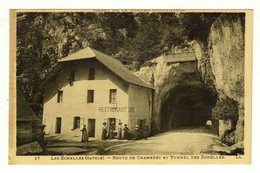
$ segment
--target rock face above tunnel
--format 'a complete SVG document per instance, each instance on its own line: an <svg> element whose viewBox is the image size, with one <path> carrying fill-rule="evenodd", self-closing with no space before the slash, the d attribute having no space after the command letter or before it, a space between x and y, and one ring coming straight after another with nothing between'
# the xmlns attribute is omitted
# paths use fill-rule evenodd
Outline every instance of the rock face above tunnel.
<svg viewBox="0 0 260 173"><path fill-rule="evenodd" d="M155 134L159 131L166 130L174 127L178 127L184 125L191 125L192 119L196 120L196 117L190 117L191 112L192 108L196 104L192 104L189 100L192 101L199 100L200 104L206 97L207 99L209 94L197 70L197 61L186 58L186 53L182 54L184 60L186 59L187 61L169 63L168 61L165 61L165 56L161 56L150 61L146 63L146 65L137 72L135 74L142 78L146 82L151 84L155 87L154 104L153 114L152 121L152 130ZM206 93L203 99L195 99L200 97L196 93L197 90L200 93ZM201 114L203 120L193 121L196 125L200 123L205 121L205 115ZM182 116L177 116L182 112ZM187 108L191 103L192 107L188 107ZM174 109L178 107L181 109ZM206 112L208 113L208 109Z"/></svg>
<svg viewBox="0 0 260 173"><path fill-rule="evenodd" d="M220 100L222 98L228 97L238 102L239 116L236 127L235 134L235 142L243 141L244 137L244 42L245 44L244 35L245 30L244 25L244 20L243 16L239 14L231 16L227 14L228 15L223 15L216 20L212 25L209 33L208 42L204 43L197 41L193 41L191 45L193 46L196 56L198 60L198 68L201 74L207 74L205 75L201 75L204 81L212 81L214 82L207 87L215 88L217 94Z"/></svg>

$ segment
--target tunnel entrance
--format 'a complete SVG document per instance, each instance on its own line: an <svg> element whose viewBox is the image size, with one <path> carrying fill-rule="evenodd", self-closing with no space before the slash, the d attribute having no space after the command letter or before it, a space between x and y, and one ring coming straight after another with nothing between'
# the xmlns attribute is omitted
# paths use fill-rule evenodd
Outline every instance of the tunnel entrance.
<svg viewBox="0 0 260 173"><path fill-rule="evenodd" d="M205 125L207 120L211 118L211 109L216 103L216 96L213 96L211 92L204 86L198 85L199 86L193 85L178 85L163 95L162 99L161 106L160 114L161 112L161 118L160 123L161 131L165 131L176 128L190 126L201 126Z"/></svg>

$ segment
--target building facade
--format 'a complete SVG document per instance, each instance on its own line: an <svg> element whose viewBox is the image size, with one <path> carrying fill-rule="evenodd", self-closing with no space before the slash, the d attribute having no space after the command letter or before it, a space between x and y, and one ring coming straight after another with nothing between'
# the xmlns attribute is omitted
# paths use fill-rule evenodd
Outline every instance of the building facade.
<svg viewBox="0 0 260 173"><path fill-rule="evenodd" d="M87 126L89 138L100 139L102 132L102 124L106 122L108 128L112 123L116 132L118 123L127 124L131 132L138 125L142 128L146 125L150 127L152 114L153 88L132 73L122 64L117 60L94 49L88 47L60 60L56 71L47 77L42 86L44 89L44 99L43 122L46 126L44 134L51 135L80 136L82 127L85 125Z"/></svg>

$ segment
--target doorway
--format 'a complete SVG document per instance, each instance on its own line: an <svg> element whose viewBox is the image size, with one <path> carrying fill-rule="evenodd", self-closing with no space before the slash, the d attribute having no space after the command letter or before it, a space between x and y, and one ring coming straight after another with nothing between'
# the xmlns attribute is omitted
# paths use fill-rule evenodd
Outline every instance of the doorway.
<svg viewBox="0 0 260 173"><path fill-rule="evenodd" d="M57 134L60 134L61 132L61 128L62 118L60 117L56 117L55 133Z"/></svg>
<svg viewBox="0 0 260 173"><path fill-rule="evenodd" d="M137 125L138 125L140 130L143 130L145 126L146 122L146 119L138 119L137 121Z"/></svg>
<svg viewBox="0 0 260 173"><path fill-rule="evenodd" d="M88 133L89 137L95 137L95 119L88 119Z"/></svg>
<svg viewBox="0 0 260 173"><path fill-rule="evenodd" d="M108 121L107 122L108 126L106 127L110 128L111 127L113 131L117 129L115 129L116 123L116 118L108 118Z"/></svg>

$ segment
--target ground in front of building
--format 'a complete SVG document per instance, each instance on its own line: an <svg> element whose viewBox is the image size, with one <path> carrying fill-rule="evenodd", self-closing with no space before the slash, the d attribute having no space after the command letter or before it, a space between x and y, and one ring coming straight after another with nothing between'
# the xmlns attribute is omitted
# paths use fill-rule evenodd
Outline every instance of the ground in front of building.
<svg viewBox="0 0 260 173"><path fill-rule="evenodd" d="M104 141L100 140L90 140L89 142L85 143L80 142L80 138L73 138L68 139L55 136L49 137L46 138L47 144L46 150L44 154L51 155L118 155L184 155L211 154L215 154L219 151L225 153L226 155L229 151L228 147L221 143L220 138L210 130L204 127L190 127L188 128L183 128L177 129L163 133L157 135L149 138L135 141L131 140L116 140L118 139Z"/></svg>
<svg viewBox="0 0 260 173"><path fill-rule="evenodd" d="M60 136L47 136L49 137L45 137L46 143L46 148L44 152L41 154L46 155L87 155L92 153L101 154L101 156L104 152L105 148L130 142L131 141L125 140L119 140L115 139L111 140L97 140L89 139L89 141L85 143L81 142L81 138L79 137L68 138Z"/></svg>

